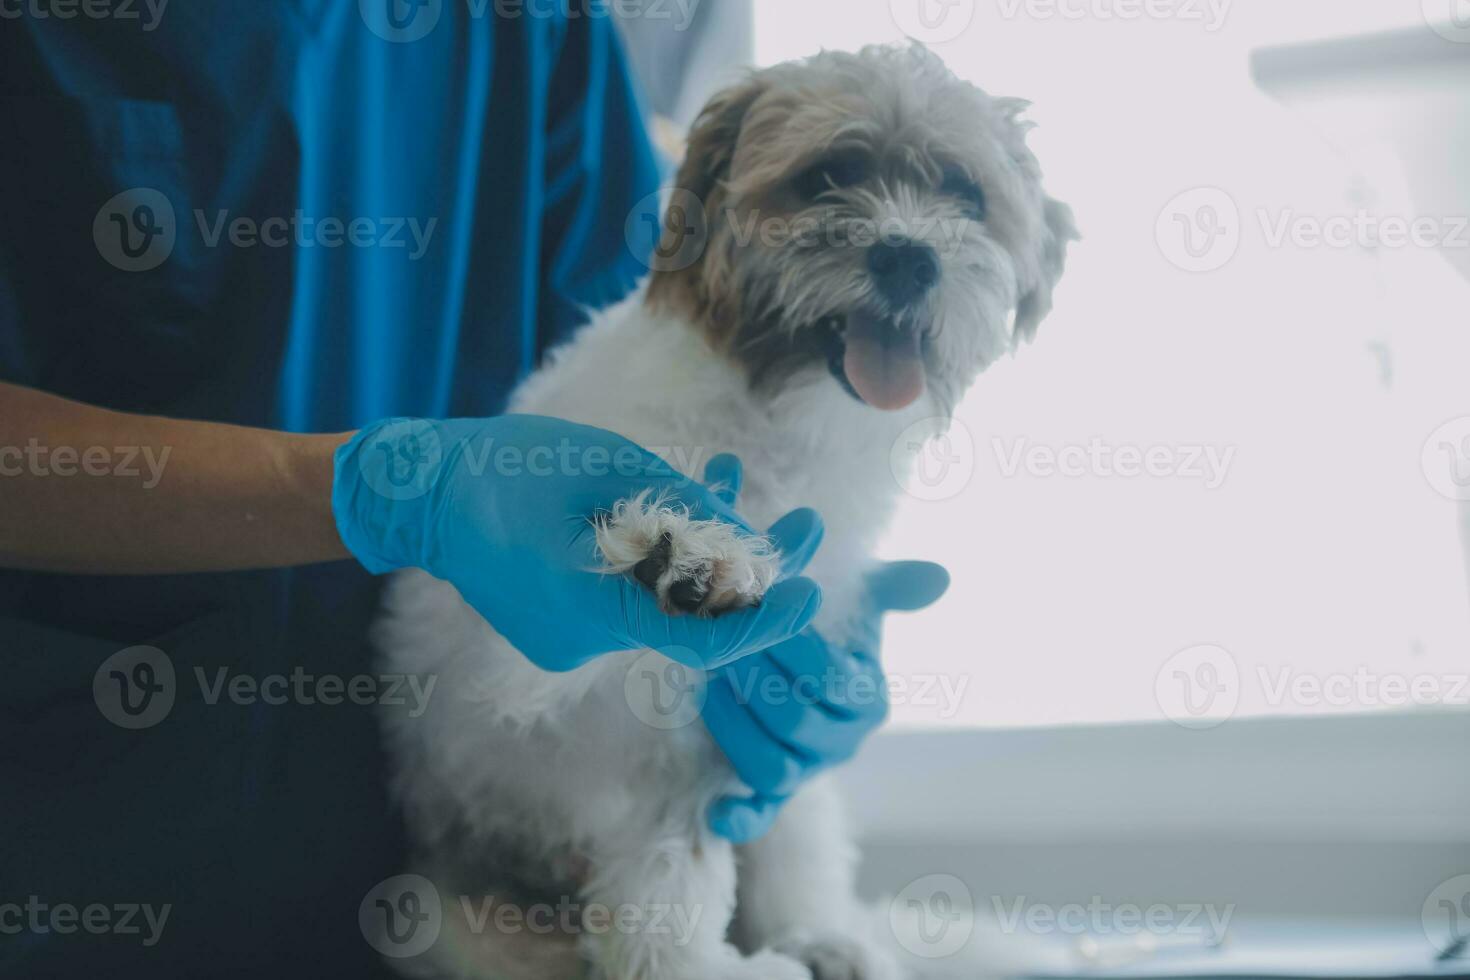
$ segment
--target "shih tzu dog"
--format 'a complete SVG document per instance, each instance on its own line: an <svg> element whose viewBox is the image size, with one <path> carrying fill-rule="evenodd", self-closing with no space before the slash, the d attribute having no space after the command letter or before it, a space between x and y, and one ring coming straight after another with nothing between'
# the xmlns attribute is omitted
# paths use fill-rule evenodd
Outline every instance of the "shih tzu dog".
<svg viewBox="0 0 1470 980"><path fill-rule="evenodd" d="M798 506L812 506L826 519L826 542L807 570L825 593L816 628L838 648L851 641L874 545L902 491L890 464L895 439L919 422L941 432L962 394L986 366L1034 335L1051 302L1073 231L1070 209L1044 195L1038 163L1025 144L1024 101L988 97L918 45L824 54L758 72L713 99L692 130L651 279L636 296L602 313L516 392L511 410L598 425L648 447L680 447L682 456L734 452L746 465L739 512L759 528ZM656 688L629 674L658 656L644 650L608 655L566 675L535 668L441 581L409 571L392 580L376 639L393 672L439 675L441 696L422 718L387 717L386 736L422 872L444 896L493 896L490 904L543 902L641 914L630 928L561 922L558 928L505 930L446 907L441 935L409 972L442 977L594 977L616 980L884 980L908 975L854 894L855 852L833 791L819 780L801 790L762 840L739 849L709 833L704 816L713 800L741 790L726 761L700 724L654 726ZM758 601L777 573L770 547L641 497L591 516L608 574L634 574L674 614L709 615Z"/></svg>

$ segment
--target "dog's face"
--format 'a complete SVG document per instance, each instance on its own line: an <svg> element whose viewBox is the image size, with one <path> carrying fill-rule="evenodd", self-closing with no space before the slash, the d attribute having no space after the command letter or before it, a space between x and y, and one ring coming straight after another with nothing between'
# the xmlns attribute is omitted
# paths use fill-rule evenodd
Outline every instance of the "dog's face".
<svg viewBox="0 0 1470 980"><path fill-rule="evenodd" d="M1022 339L1030 339L1048 309L1073 231L1070 209L1044 196L1037 162L1024 143L1023 101L993 98L953 75L936 56L917 46L869 48L858 54L829 53L765 70L713 99L695 125L677 182L675 203L686 211L666 226L664 247L683 244L690 209L698 207L704 248L692 265L654 273L649 301L695 321L717 346L744 364L755 388L776 389L799 377L834 384L877 410L902 410L928 394L934 409L947 415L981 370Z"/></svg>

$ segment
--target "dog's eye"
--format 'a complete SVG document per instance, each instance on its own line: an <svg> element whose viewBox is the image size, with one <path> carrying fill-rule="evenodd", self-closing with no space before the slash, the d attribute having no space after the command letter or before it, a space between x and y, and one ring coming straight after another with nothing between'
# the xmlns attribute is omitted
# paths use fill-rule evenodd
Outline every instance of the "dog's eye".
<svg viewBox="0 0 1470 980"><path fill-rule="evenodd" d="M795 187L804 198L815 199L835 189L842 189L859 183L867 176L867 164L860 156L835 156L821 161L805 170L796 178Z"/></svg>
<svg viewBox="0 0 1470 980"><path fill-rule="evenodd" d="M964 202L971 217L977 220L985 220L987 213L987 204L985 194L978 184L964 174L956 171L947 172L940 188L944 193L960 199Z"/></svg>

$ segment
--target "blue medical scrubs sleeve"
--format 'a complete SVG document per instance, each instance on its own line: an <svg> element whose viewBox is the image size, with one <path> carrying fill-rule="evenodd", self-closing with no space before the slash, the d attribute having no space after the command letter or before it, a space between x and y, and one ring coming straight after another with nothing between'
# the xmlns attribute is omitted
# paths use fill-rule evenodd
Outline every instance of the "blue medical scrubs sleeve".
<svg viewBox="0 0 1470 980"><path fill-rule="evenodd" d="M586 309L603 307L627 293L629 284L649 274L648 261L657 238L657 226L644 215L655 208L660 165L646 132L642 106L627 64L613 31L581 31L568 36L561 52L562 70L552 82L547 150L545 220L542 266L545 276L540 337L543 344L555 343L586 318Z"/></svg>
<svg viewBox="0 0 1470 980"><path fill-rule="evenodd" d="M644 272L654 228L626 217L657 188L658 171L612 22L598 17L494 16L495 4L408 4L370 0L181 0L129 6L143 19L39 16L37 4L0 21L0 378L115 409L302 431L344 431L387 416L491 415L503 410L513 385L585 319L585 308L619 299ZM388 700L415 711L429 680L382 677L365 635L377 603L377 580L353 562L283 572L123 578L0 572L0 928L18 902L24 928L0 933L0 977L369 977L390 976L358 917L370 890L406 867L403 827L387 791L377 717ZM129 930L54 929L94 905Z"/></svg>

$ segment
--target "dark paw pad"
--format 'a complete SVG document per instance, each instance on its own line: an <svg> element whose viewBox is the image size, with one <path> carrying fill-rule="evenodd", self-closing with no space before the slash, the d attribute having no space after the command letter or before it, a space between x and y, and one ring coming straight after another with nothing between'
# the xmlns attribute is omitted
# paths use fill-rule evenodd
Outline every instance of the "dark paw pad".
<svg viewBox="0 0 1470 980"><path fill-rule="evenodd" d="M701 613L710 590L709 582L695 577L673 577L669 575L673 549L672 535L665 532L647 556L635 566L632 572L636 580L655 593L666 610L689 614Z"/></svg>

